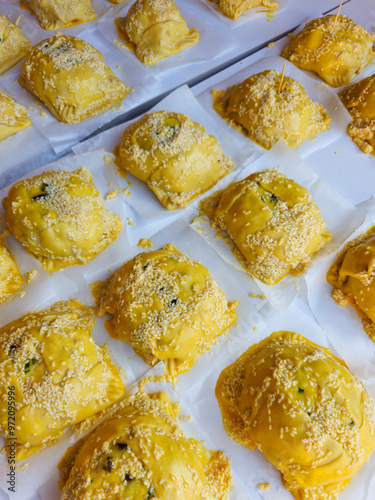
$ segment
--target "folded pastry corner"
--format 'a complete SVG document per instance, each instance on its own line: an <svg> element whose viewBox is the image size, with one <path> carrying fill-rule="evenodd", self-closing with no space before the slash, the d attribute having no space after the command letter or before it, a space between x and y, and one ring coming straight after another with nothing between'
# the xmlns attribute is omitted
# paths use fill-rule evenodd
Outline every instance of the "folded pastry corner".
<svg viewBox="0 0 375 500"><path fill-rule="evenodd" d="M63 171L47 171L35 177L19 181L10 188L8 195L3 201L6 212L6 219L9 229L31 255L40 261L48 272L53 272L71 265L84 264L93 259L118 237L122 226L120 218L106 209L102 198L91 178L91 174L88 169L84 168L73 172Z"/></svg>
<svg viewBox="0 0 375 500"><path fill-rule="evenodd" d="M87 22L97 17L96 11L93 8L91 0L60 0L57 2L53 0L22 0L22 2L37 18L41 27L46 30L53 30L70 27L79 24Z"/></svg>
<svg viewBox="0 0 375 500"><path fill-rule="evenodd" d="M11 22L4 16L0 13L0 75L12 67L25 57L26 53L32 46L31 44L16 25Z"/></svg>
<svg viewBox="0 0 375 500"><path fill-rule="evenodd" d="M126 263L109 278L95 294L100 317L108 312L113 316L109 325L109 332L112 337L129 342L144 361L153 366L163 359L167 374L173 375L183 373L190 369L201 354L209 350L216 337L220 335L236 321L236 302L227 302L226 297L205 267L191 260L170 244L158 250L140 253L133 259Z"/></svg>
<svg viewBox="0 0 375 500"><path fill-rule="evenodd" d="M5 242L4 236L0 234L0 304L6 300L11 296L21 287L23 283L23 279L20 273L15 260L12 254L8 248Z"/></svg>
<svg viewBox="0 0 375 500"><path fill-rule="evenodd" d="M116 19L115 23L122 36L132 44L134 44L136 57L143 63L147 65L152 65L160 60L179 53L183 50L196 44L199 40L199 32L195 29L189 29L185 20L180 13L178 8L173 0L136 0L129 10L126 17Z"/></svg>
<svg viewBox="0 0 375 500"><path fill-rule="evenodd" d="M242 15L244 11L254 8L259 7L264 7L274 11L278 9L279 5L277 0L209 0L213 3L218 4L219 8L219 11L223 13L227 17L231 19L236 20Z"/></svg>
<svg viewBox="0 0 375 500"><path fill-rule="evenodd" d="M348 134L359 148L365 153L375 155L375 101L374 97L375 87L375 75L372 75L354 84L340 92L339 96L345 106L348 110L353 119L347 128Z"/></svg>
<svg viewBox="0 0 375 500"><path fill-rule="evenodd" d="M32 125L32 123L28 116L25 108L14 100L12 96L0 89L0 142L8 137L17 133L27 128Z"/></svg>
<svg viewBox="0 0 375 500"><path fill-rule="evenodd" d="M283 51L281 56L289 60L299 68L315 73L332 87L338 87L349 84L354 76L361 73L374 57L375 51L373 44L375 36L346 16L341 15L336 19L336 15L328 15L311 21L297 34Z"/></svg>
<svg viewBox="0 0 375 500"><path fill-rule="evenodd" d="M58 32L52 37L42 41L29 51L24 61L19 79L19 84L42 101L57 120L71 124L79 122L101 113L111 108L125 97L130 90L112 71L105 63L102 54L87 42L76 37L65 35Z"/></svg>
<svg viewBox="0 0 375 500"><path fill-rule="evenodd" d="M310 99L308 95L300 83L290 77L284 77L282 86L280 90L281 73L276 70L266 70L258 74L252 75L240 84L230 87L225 91L213 90L213 105L216 112L232 126L265 149L269 149L281 138L290 148L294 149L306 139L312 140L316 134L329 128L330 118L321 104Z"/></svg>
<svg viewBox="0 0 375 500"><path fill-rule="evenodd" d="M327 349L317 345L297 333L280 331L251 347L231 365L224 369L218 379L215 392L222 415L225 430L230 437L242 445L251 449L259 449L272 464L280 471L283 483L296 500L334 500L356 474L367 460L375 447L375 405L360 382L349 370L344 362L336 357Z"/></svg>
<svg viewBox="0 0 375 500"><path fill-rule="evenodd" d="M120 144L118 161L120 166L147 184L164 206L169 210L180 208L186 208L191 201L212 187L233 168L233 162L224 153L215 137L208 134L203 127L184 114L164 111L160 111L144 115L140 120L133 123L124 131Z"/></svg>
<svg viewBox="0 0 375 500"><path fill-rule="evenodd" d="M149 395L142 390L136 394L126 397L120 404L119 410L108 417L93 431L69 449L59 463L60 477L59 485L62 490L62 500L87 500L97 498L125 498L129 500L145 500L153 498L163 500L171 499L186 500L224 500L228 498L231 483L230 462L222 452L212 452L206 449L196 440L187 438L176 422L172 406L166 393L157 393Z"/></svg>
<svg viewBox="0 0 375 500"><path fill-rule="evenodd" d="M346 244L329 270L327 274L327 281L333 288L332 295L339 305L344 306L352 304L362 321L363 327L371 340L375 342L375 269L374 265L375 259L375 226L373 226L365 232Z"/></svg>
<svg viewBox="0 0 375 500"><path fill-rule="evenodd" d="M201 203L201 208L209 218L213 227L228 234L234 244L232 251L247 272L264 283L270 285L276 284L288 274L298 274L308 267L314 257L330 240L332 236L326 229L326 222L322 219L320 211L307 190L274 168L254 173L241 181L232 183L224 190L216 192Z"/></svg>
<svg viewBox="0 0 375 500"><path fill-rule="evenodd" d="M124 395L124 386L115 367L112 363L106 348L97 346L90 333L95 321L92 308L87 308L76 300L57 302L47 310L32 312L0 328L0 377L3 382L0 386L0 431L7 441L16 443L15 459L19 461L52 444L60 437L64 429L80 422L107 408ZM8 423L8 390L13 394L16 427L12 430Z"/></svg>

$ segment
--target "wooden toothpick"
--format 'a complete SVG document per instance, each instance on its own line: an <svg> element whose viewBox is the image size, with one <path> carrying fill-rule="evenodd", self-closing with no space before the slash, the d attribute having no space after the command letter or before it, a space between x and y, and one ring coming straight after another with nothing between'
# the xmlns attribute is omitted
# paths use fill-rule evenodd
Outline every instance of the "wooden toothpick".
<svg viewBox="0 0 375 500"><path fill-rule="evenodd" d="M285 60L283 69L281 77L279 86L278 91L279 92L280 92L282 88L283 82L284 77L286 68L286 60Z"/></svg>
<svg viewBox="0 0 375 500"><path fill-rule="evenodd" d="M336 23L338 19L338 17L340 13L343 2L343 0L341 0L341 2L337 12L333 26L333 30L335 27Z"/></svg>

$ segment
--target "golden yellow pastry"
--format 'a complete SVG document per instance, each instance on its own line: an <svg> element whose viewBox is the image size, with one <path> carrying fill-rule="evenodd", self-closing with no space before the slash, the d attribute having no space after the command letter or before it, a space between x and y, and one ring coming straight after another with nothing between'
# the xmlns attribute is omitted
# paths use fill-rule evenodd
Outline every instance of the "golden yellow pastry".
<svg viewBox="0 0 375 500"><path fill-rule="evenodd" d="M219 9L217 9L230 19L237 20L241 16L244 11L254 8L259 7L263 7L267 8L271 10L278 10L278 0L209 0L214 3L219 5Z"/></svg>
<svg viewBox="0 0 375 500"><path fill-rule="evenodd" d="M173 0L136 0L129 10L126 17L116 19L116 25L121 35L132 44L136 55L139 60L146 65L150 65L154 64L160 60L179 53L183 50L196 44L199 40L199 32L195 29L189 29L185 20L181 15L177 6Z"/></svg>
<svg viewBox="0 0 375 500"><path fill-rule="evenodd" d="M360 382L348 369L343 361L335 357L328 349L318 346L297 333L282 331L276 333L248 349L237 361L222 372L216 385L216 395L222 414L225 431L235 441L251 449L258 448L281 473L283 483L296 500L333 500L343 490L369 457L375 446L375 406Z"/></svg>
<svg viewBox="0 0 375 500"><path fill-rule="evenodd" d="M29 313L0 329L0 419L0 432L9 442L16 441L16 460L21 460L56 441L68 426L79 423L105 409L123 396L124 386L115 367L112 363L106 347L97 347L90 333L95 321L92 309L80 304L77 300L58 302L46 310ZM10 389L14 398L15 428L8 427L8 393Z"/></svg>
<svg viewBox="0 0 375 500"><path fill-rule="evenodd" d="M62 28L66 28L87 22L98 17L94 9L93 9L91 0L22 0L23 5L29 9L37 18L41 27L46 30L53 30Z"/></svg>
<svg viewBox="0 0 375 500"><path fill-rule="evenodd" d="M0 235L0 303L4 302L7 299L11 296L20 288L23 283L23 279L18 269L17 265L13 256L7 247L4 239L3 235Z"/></svg>
<svg viewBox="0 0 375 500"><path fill-rule="evenodd" d="M362 321L364 330L375 343L375 281L374 277L375 251L375 226L372 226L367 232L362 234L348 243L339 254L336 260L327 273L327 282L334 287L332 295L339 305L344 306L352 304Z"/></svg>
<svg viewBox="0 0 375 500"><path fill-rule="evenodd" d="M315 101L311 100L300 83L288 77L284 77L282 86L280 91L281 72L274 70L267 70L258 74L252 75L243 82L235 86L230 87L225 91L213 90L214 108L228 123L265 149L269 149L281 138L290 148L294 149L306 139L313 139L317 133L328 129L331 118L327 114L322 105Z"/></svg>
<svg viewBox="0 0 375 500"><path fill-rule="evenodd" d="M375 55L373 44L374 36L357 23L345 16L341 15L336 19L336 15L330 15L313 20L308 23L283 51L281 56L289 60L299 68L316 73L333 88L348 84L355 75L361 73Z"/></svg>
<svg viewBox="0 0 375 500"><path fill-rule="evenodd" d="M109 500L145 500L153 498L161 500L227 500L231 481L229 461L222 452L210 452L195 440L187 438L176 422L176 414L166 393L157 393L150 395L142 391L124 399L120 404L120 409L110 416L93 431L67 450L59 465L60 473L59 485L62 490L62 500L88 500L102 498Z"/></svg>
<svg viewBox="0 0 375 500"><path fill-rule="evenodd" d="M99 316L109 312L113 317L110 322L110 335L117 339L126 341L132 345L136 353L142 357L147 364L154 365L163 359L167 373L172 375L182 373L190 369L199 355L210 349L214 339L235 322L237 302L228 303L225 296L206 268L200 264L191 260L180 252L173 245L169 244L159 250L141 253L125 264L107 280L96 294Z"/></svg>
<svg viewBox="0 0 375 500"><path fill-rule="evenodd" d="M118 79L105 63L102 54L88 43L78 38L57 33L56 35L41 42L28 52L24 62L19 80L20 85L40 99L58 120L67 123L76 123L101 113L111 108L125 97L130 89L122 81Z"/></svg>
<svg viewBox="0 0 375 500"><path fill-rule="evenodd" d="M0 142L8 137L29 127L32 123L28 116L25 108L14 100L11 95L0 89Z"/></svg>
<svg viewBox="0 0 375 500"><path fill-rule="evenodd" d="M289 273L296 274L302 272L310 263L316 253L330 241L331 235L326 229L326 223L321 217L320 211L307 190L275 169L269 169L252 174L242 181L233 183L226 189L215 193L201 203L201 207L211 220L212 225L219 230L227 232L234 244L233 252L247 272L264 283L274 285Z"/></svg>
<svg viewBox="0 0 375 500"><path fill-rule="evenodd" d="M374 96L375 88L375 75L371 75L357 83L350 86L341 92L339 95L343 103L348 110L353 119L347 128L348 134L359 148L365 153L375 155L375 100Z"/></svg>
<svg viewBox="0 0 375 500"><path fill-rule="evenodd" d="M38 176L17 182L10 189L7 197L2 201L6 211L6 219L9 228L16 238L23 244L27 251L40 261L47 271L53 272L71 265L84 264L93 259L116 239L121 230L121 221L118 216L108 211L100 194L91 178L91 174L85 167L74 172L62 171L48 171Z"/></svg>
<svg viewBox="0 0 375 500"><path fill-rule="evenodd" d="M203 127L184 114L162 111L144 115L139 121L133 123L124 131L119 150L119 165L147 184L164 206L168 209L186 208L191 201L212 187L233 168L233 162L224 153L215 137L207 134Z"/></svg>
<svg viewBox="0 0 375 500"><path fill-rule="evenodd" d="M21 60L24 58L27 52L32 45L22 33L22 31L14 24L10 22L7 18L0 14L0 75L11 68Z"/></svg>

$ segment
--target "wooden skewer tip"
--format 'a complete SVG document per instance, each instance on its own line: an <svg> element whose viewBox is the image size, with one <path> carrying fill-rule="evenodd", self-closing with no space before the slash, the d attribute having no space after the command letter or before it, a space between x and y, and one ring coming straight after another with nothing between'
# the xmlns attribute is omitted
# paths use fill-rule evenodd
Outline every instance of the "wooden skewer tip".
<svg viewBox="0 0 375 500"><path fill-rule="evenodd" d="M286 62L285 60L284 65L281 77L279 86L278 91L279 92L280 92L282 88L283 82L284 77L286 68Z"/></svg>

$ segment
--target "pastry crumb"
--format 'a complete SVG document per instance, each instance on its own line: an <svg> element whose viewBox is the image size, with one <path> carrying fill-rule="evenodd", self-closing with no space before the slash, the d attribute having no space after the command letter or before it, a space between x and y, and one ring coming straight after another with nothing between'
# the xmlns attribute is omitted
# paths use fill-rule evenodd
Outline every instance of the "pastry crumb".
<svg viewBox="0 0 375 500"><path fill-rule="evenodd" d="M263 490L267 490L271 488L271 484L269 483L259 483L257 487L258 489Z"/></svg>
<svg viewBox="0 0 375 500"><path fill-rule="evenodd" d="M34 270L31 270L26 273L25 272L24 278L27 284L28 284L36 277L38 273L37 270L33 269Z"/></svg>
<svg viewBox="0 0 375 500"><path fill-rule="evenodd" d="M140 239L137 245L139 247L143 247L141 248L147 249L153 247L154 247L154 243L147 238L143 238L141 239Z"/></svg>
<svg viewBox="0 0 375 500"><path fill-rule="evenodd" d="M263 294L257 294L253 292L248 293L249 297L258 298L262 299L260 300L265 300L266 298L267 297Z"/></svg>

